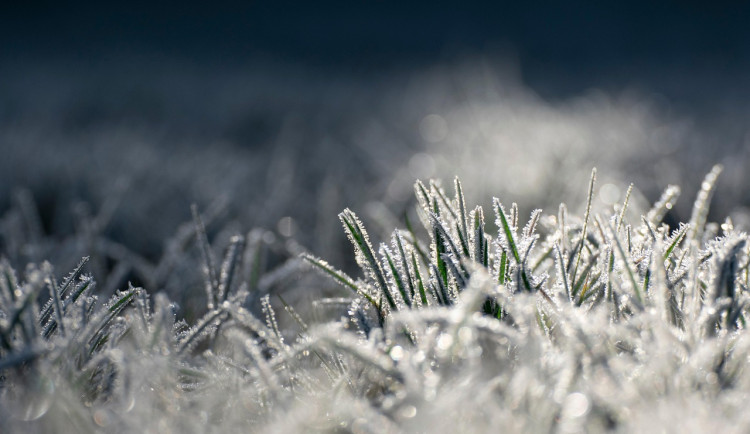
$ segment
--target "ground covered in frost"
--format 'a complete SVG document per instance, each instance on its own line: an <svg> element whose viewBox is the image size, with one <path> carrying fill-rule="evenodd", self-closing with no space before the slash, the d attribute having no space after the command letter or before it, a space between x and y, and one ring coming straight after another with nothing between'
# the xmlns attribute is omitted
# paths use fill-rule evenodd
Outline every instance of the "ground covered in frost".
<svg viewBox="0 0 750 434"><path fill-rule="evenodd" d="M405 87L392 78L369 88L354 82L305 81L307 94L284 93L299 76L226 76L199 102L224 107L208 120L184 108L198 105L175 97L207 79L187 74L183 82L157 83L155 101L111 106L85 83L67 82L72 95L45 96L59 108L36 113L21 96L5 91L1 114L3 144L0 238L0 424L3 432L481 432L500 429L515 432L750 431L750 416L744 409L750 390L748 316L750 312L746 193L725 186L742 181L746 150L727 159L700 150L692 126L636 95L615 98L598 93L560 103L547 103L520 85L490 80L486 67L462 71L438 69L421 73ZM146 119L136 116L145 106L158 108ZM173 129L158 129L168 112Z"/></svg>

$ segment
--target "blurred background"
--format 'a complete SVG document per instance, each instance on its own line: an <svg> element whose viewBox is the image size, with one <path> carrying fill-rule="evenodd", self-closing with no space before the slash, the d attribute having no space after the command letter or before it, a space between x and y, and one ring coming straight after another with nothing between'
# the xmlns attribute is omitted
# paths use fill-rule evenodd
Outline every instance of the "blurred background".
<svg viewBox="0 0 750 434"><path fill-rule="evenodd" d="M344 268L351 254L336 216L345 206L355 210L380 242L380 235L403 225L403 213L411 208L414 179L441 178L448 186L458 174L472 203L489 203L492 196L519 203L524 213L538 206L553 214L562 200L575 212L583 206L591 167L599 167L597 207L610 207L621 200L629 183L636 185L635 204L646 208L670 183L683 186L683 195L667 221L689 220L691 205L704 174L716 163L724 164L711 218L722 219L731 213L737 222L747 221L748 189L750 84L750 4L742 2L565 1L485 2L214 1L210 2L61 2L30 0L0 4L0 204L3 254L18 264L50 258L63 268L72 266L88 248L77 234L92 230L148 261L157 261L180 224L190 220L190 203L204 210L221 209L219 227L267 229L280 240L296 238L300 245ZM103 270L117 267L111 258L100 265Z"/></svg>

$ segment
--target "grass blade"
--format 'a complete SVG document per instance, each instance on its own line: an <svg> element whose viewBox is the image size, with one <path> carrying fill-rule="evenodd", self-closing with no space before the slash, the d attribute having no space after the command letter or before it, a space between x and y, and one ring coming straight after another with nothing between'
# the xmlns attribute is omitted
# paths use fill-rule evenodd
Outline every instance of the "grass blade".
<svg viewBox="0 0 750 434"><path fill-rule="evenodd" d="M397 310L397 306L385 279L384 273L379 263L376 259L366 231L357 217L351 210L345 209L339 216L344 226L345 230L357 253L356 255L358 264L362 267L366 274L370 274L375 281L376 285L382 296L384 296L391 309Z"/></svg>
<svg viewBox="0 0 750 434"><path fill-rule="evenodd" d="M596 180L596 168L593 168L591 174L588 193L587 202L581 236L581 242L576 254L576 261L572 276L573 282L576 279L578 267L579 266L582 253L585 243L589 218L593 199L595 182Z"/></svg>
<svg viewBox="0 0 750 434"><path fill-rule="evenodd" d="M635 278L635 274L631 266L630 262L629 257L626 253L620 241L618 236L614 232L614 228L608 223L610 231L612 232L612 238L622 258L628 277L633 288L634 293L640 308L643 304L643 297L641 293L640 288Z"/></svg>
<svg viewBox="0 0 750 434"><path fill-rule="evenodd" d="M557 255L558 271L560 274L566 294L569 300L572 301L573 294L569 285L567 273L564 266L564 260L562 256L561 250L557 244L555 244L554 249Z"/></svg>
<svg viewBox="0 0 750 434"><path fill-rule="evenodd" d="M684 238L690 227L690 224L683 224L677 229L672 241L666 250L663 257L666 262L670 257L675 248L677 247Z"/></svg>
<svg viewBox="0 0 750 434"><path fill-rule="evenodd" d="M220 303L226 300L227 296L232 284L237 265L242 262L245 245L245 238L240 235L234 235L231 240L221 267L219 284L217 294L217 301Z"/></svg>
<svg viewBox="0 0 750 434"><path fill-rule="evenodd" d="M326 274L330 276L341 285L351 290L364 298L380 312L380 307L378 302L372 298L372 296L360 289L350 277L343 272L335 269L325 261L321 259L308 254L303 254L302 258Z"/></svg>
<svg viewBox="0 0 750 434"><path fill-rule="evenodd" d="M47 280L46 278L47 285L50 291L50 299L52 302L54 317L57 324L57 328L62 336L65 336L65 327L63 323L63 311L59 293L58 290L56 281L52 272L52 269L50 263L45 263L43 268L46 268Z"/></svg>
<svg viewBox="0 0 750 434"><path fill-rule="evenodd" d="M663 219L666 214L675 204L681 192L680 187L673 185L669 185L662 194L660 198L648 213L646 218L653 224L659 224Z"/></svg>
<svg viewBox="0 0 750 434"><path fill-rule="evenodd" d="M454 180L457 206L459 211L459 218L460 222L457 226L457 230L465 255L469 257L469 249L468 242L469 236L467 227L468 225L468 215L467 215L465 199L460 181L457 176Z"/></svg>
<svg viewBox="0 0 750 434"><path fill-rule="evenodd" d="M417 286L423 306L428 306L428 300L426 296L425 288L417 260L416 255L412 251L411 257L412 261L412 265Z"/></svg>
<svg viewBox="0 0 750 434"><path fill-rule="evenodd" d="M411 300L406 290L405 285L400 273L395 264L393 259L393 255L385 244L381 244L380 253L387 268L389 270L397 289L401 295L404 302L409 307L411 307Z"/></svg>
<svg viewBox="0 0 750 434"><path fill-rule="evenodd" d="M627 208L629 204L629 200L633 189L633 184L631 183L627 189L623 205L617 218L616 228L615 229L618 234L625 216Z"/></svg>
<svg viewBox="0 0 750 434"><path fill-rule="evenodd" d="M513 233L502 205L497 198L494 198L495 211L498 217L498 226L502 228L509 249L517 265L521 270L521 275L523 283L527 291L531 291L531 286L525 271L524 265L521 260L514 238ZM504 280L499 283L504 283Z"/></svg>
<svg viewBox="0 0 750 434"><path fill-rule="evenodd" d="M205 288L207 296L207 306L209 310L213 309L216 305L218 301L218 278L204 223L198 211L197 205L193 204L191 207L197 241L199 245L203 262L203 269L205 277Z"/></svg>
<svg viewBox="0 0 750 434"><path fill-rule="evenodd" d="M713 195L717 179L724 167L717 164L712 169L705 177L701 185L701 189L694 203L693 210L691 215L689 237L690 242L697 242L700 244L702 239L711 199Z"/></svg>

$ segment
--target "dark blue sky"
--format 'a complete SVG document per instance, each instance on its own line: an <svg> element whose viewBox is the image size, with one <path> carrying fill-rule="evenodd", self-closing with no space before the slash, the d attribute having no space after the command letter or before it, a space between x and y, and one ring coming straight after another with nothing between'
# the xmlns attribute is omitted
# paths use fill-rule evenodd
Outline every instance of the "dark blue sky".
<svg viewBox="0 0 750 434"><path fill-rule="evenodd" d="M626 1L618 2L582 1L457 2L403 1L358 2L350 1L251 1L157 2L133 1L116 3L95 1L70 2L28 0L3 3L0 7L0 52L6 60L20 57L102 57L121 54L138 54L194 58L198 60L246 60L261 55L290 60L331 64L356 62L371 63L431 60L449 51L483 52L511 48L523 63L568 66L637 62L670 64L713 63L719 68L746 63L750 58L750 7L747 2L679 2Z"/></svg>

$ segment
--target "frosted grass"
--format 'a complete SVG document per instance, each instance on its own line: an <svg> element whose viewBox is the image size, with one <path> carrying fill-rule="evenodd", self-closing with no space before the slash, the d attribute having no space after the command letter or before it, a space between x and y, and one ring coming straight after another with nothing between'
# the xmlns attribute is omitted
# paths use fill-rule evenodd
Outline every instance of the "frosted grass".
<svg viewBox="0 0 750 434"><path fill-rule="evenodd" d="M84 261L58 286L51 265L32 266L19 275L6 262L2 266L0 333L1 407L4 428L10 431L212 432L217 431L477 432L498 429L522 432L658 432L665 430L745 432L750 426L744 404L750 381L747 363L750 340L745 330L749 311L747 234L735 228L730 219L720 226L704 221L716 170L696 199L697 219L674 228L653 219L665 205L662 199L650 209L622 210L633 203L575 216L562 206L552 215L534 211L525 223L516 205L507 210L495 199L498 229L486 228L481 206L468 213L461 183L456 181L450 194L437 181L415 184L425 240L404 236L418 232L398 230L376 251L364 221L347 209L340 216L362 270L352 277L305 251L307 268L282 264L256 280L258 261L240 256L245 236L227 236L221 269L204 260L205 276L217 276L224 291L206 294L202 316L188 324L165 294L132 287L115 293L104 303L98 301ZM294 295L328 283L342 287L338 297L306 305ZM281 274L309 277L283 290L257 283ZM203 243L191 248L211 253L213 241L204 233ZM42 334L40 319L64 324ZM43 291L52 281L59 303ZM587 190L598 191L593 174ZM426 255L418 254L419 245L430 246ZM203 231L197 218L194 233ZM307 275L319 271L322 280ZM633 211L644 217L630 220Z"/></svg>
<svg viewBox="0 0 750 434"><path fill-rule="evenodd" d="M283 93L302 114L279 120L279 136L252 151L224 143L210 149L195 145L190 156L174 156L167 139L148 129L106 126L58 138L24 130L22 123L2 132L8 155L24 162L1 176L17 173L75 174L102 205L95 209L78 203L68 215L58 210L50 237L30 191L19 191L2 221L3 260L0 274L0 432L485 432L572 432L749 431L750 418L744 408L750 384L747 368L748 238L734 219L711 223L710 203L721 189L718 167L705 179L687 224L666 224L691 206L673 183L685 180L685 193L701 183L693 172L707 161L690 126L631 96L611 97L595 92L579 99L555 103L542 100L515 81L507 85L475 70L457 76L454 71L439 71L402 92L382 83L351 98L367 102L367 109L350 102L304 108L338 86L317 87L297 100ZM215 122L244 123L255 93L237 92L233 81L218 102ZM110 180L113 161L134 169L131 188ZM198 202L191 221L176 225L191 209L175 200L175 188ZM26 145L40 139L49 157L33 162ZM57 139L90 150L72 161ZM147 234L132 222L144 215L151 221ZM164 249L140 249L152 235ZM353 250L341 252L336 241L349 237ZM595 160L600 169L595 180L585 169ZM278 228L245 230L245 221ZM339 217L344 230L333 236L337 212L346 207ZM369 199L383 196L386 206L366 206ZM724 160L727 176L742 164ZM295 184L316 185L316 191L297 191ZM404 214L404 203L418 203ZM436 175L447 179L420 182Z"/></svg>

